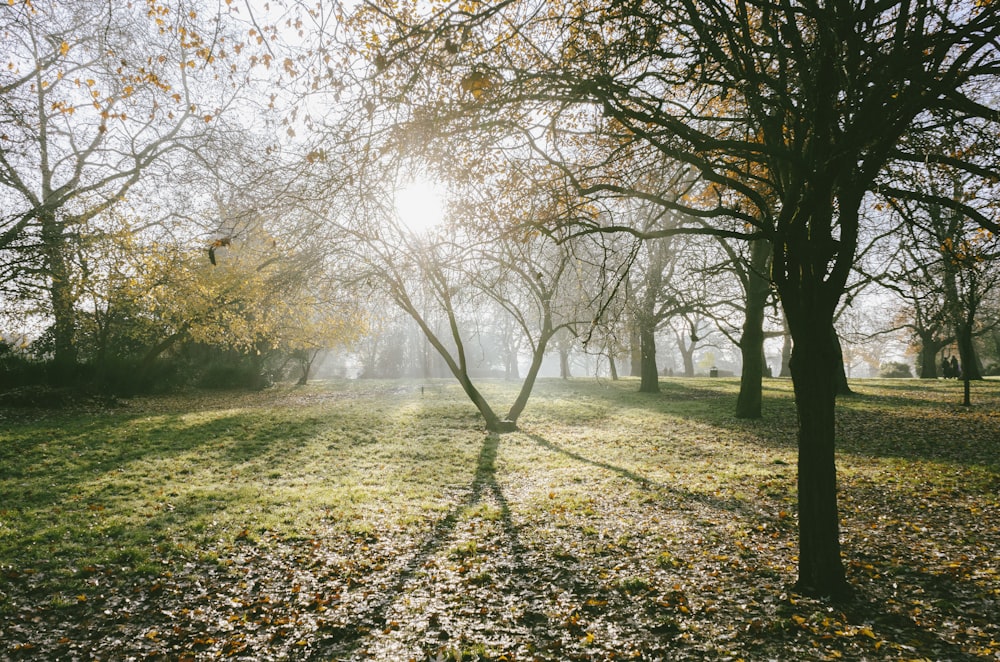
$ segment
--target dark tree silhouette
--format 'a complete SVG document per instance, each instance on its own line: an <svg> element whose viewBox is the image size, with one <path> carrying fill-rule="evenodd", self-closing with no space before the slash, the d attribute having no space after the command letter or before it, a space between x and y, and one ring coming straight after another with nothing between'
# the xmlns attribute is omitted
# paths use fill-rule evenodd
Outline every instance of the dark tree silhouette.
<svg viewBox="0 0 1000 662"><path fill-rule="evenodd" d="M386 99L409 95L420 127L460 125L491 132L500 148L531 150L534 157L562 170L580 194L594 197L637 196L712 224L711 233L767 239L773 247L771 279L779 294L794 344L790 365L798 408L799 589L812 594L841 595L848 592L839 542L834 417L839 353L832 325L859 247L859 214L869 192L881 186L880 175L892 161L931 161L981 177L996 176L996 164L976 155L946 154L903 146L904 136L939 131L943 122L962 131L997 133L999 115L990 97L1000 66L996 45L1000 30L1000 3L954 0L793 2L704 0L652 5L637 1L548 3L543 13L530 3L510 0L476 9L445 10L422 19L378 10L365 17L375 38L367 46L380 71L373 87ZM682 199L643 187L632 174L647 149L690 166L700 175L701 189ZM995 231L997 225L972 204L945 199L949 208L961 207L968 218ZM460 83L473 70L489 81L466 95Z"/></svg>

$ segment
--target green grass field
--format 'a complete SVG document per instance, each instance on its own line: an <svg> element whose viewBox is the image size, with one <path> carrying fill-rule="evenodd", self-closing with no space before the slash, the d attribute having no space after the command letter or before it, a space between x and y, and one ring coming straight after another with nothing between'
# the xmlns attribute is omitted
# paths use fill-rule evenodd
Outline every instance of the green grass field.
<svg viewBox="0 0 1000 662"><path fill-rule="evenodd" d="M490 436L458 387L446 381L424 392L407 382L342 382L245 394L217 393L77 404L64 410L0 408L0 659L565 660L1000 659L1000 381L973 384L973 408L962 408L959 382L859 381L837 407L843 553L857 598L836 606L794 594L796 553L795 414L788 380L766 380L764 420L734 419L737 380L664 380L661 395L636 394L637 381L541 381L516 433ZM509 402L515 386L497 382L483 387L489 398Z"/></svg>

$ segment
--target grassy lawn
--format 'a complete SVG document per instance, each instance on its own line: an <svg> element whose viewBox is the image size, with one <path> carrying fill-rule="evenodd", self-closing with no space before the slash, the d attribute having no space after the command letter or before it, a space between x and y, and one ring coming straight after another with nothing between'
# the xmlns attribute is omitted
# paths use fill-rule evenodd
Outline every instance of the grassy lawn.
<svg viewBox="0 0 1000 662"><path fill-rule="evenodd" d="M737 380L664 380L661 395L638 395L636 381L581 380L540 382L516 433L488 436L472 405L451 382L424 391L406 382L329 383L248 394L207 394L76 405L65 410L0 408L0 660L159 659L431 660L794 659L1000 660L1000 381L973 384L973 408L962 408L960 382L854 381L857 395L840 400L838 433L843 547L856 599L836 606L796 595L795 414L788 380L765 381L765 418L759 422L734 419ZM515 387L499 382L483 386L489 398L510 401Z"/></svg>

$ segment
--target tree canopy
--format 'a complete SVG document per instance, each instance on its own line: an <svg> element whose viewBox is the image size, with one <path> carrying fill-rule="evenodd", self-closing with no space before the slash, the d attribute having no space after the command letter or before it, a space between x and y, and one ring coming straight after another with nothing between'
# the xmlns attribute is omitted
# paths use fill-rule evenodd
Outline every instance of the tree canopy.
<svg viewBox="0 0 1000 662"><path fill-rule="evenodd" d="M445 137L456 132L486 134L493 149L557 168L580 195L605 200L623 196L643 198L711 225L714 233L766 239L772 246L770 277L779 295L794 343L791 367L799 410L800 588L824 594L841 594L847 589L840 557L834 455L835 365L839 356L832 323L857 255L861 207L872 192L939 203L994 233L998 230L989 198L938 196L909 187L892 176L895 164L936 164L982 180L981 189L996 190L996 153L956 149L997 134L996 75L1000 69L998 5L986 2L733 2L710 0L670 3L569 1L550 3L511 0L505 3L389 7L370 2L358 11L362 48L375 68L370 87L378 99L405 109L413 130ZM643 185L648 179L634 176L665 157L696 171L700 185L683 197ZM962 138L942 142L945 132Z"/></svg>

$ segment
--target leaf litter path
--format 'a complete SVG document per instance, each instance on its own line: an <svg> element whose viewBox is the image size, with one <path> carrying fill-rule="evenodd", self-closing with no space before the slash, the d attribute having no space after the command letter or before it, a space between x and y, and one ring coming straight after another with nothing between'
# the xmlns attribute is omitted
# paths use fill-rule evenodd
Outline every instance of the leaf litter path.
<svg viewBox="0 0 1000 662"><path fill-rule="evenodd" d="M472 485L453 495L453 507L422 536L377 525L371 534L349 540L242 542L224 563L238 582L218 582L192 597L185 584L203 585L205 579L173 577L166 588L158 585L160 613L179 623L170 631L146 631L141 639L170 647L171 636L196 632L194 657L252 657L256 659L416 660L450 659L517 660L695 659L732 657L734 639L743 635L725 613L735 595L728 581L738 572L756 576L754 593L742 596L741 611L751 604L774 616L782 607L777 582L783 573L764 564L750 570L751 546L725 540L732 531L718 503L681 502L680 495L612 465L597 464L609 493L553 489L537 504L538 483L531 479L501 486L495 465L501 437L488 436L483 444ZM590 464L581 456L535 436L522 436L520 442ZM678 536L673 553L664 548L666 530ZM767 533L771 550L788 531ZM691 627L696 612L717 621ZM765 626L751 618L754 640ZM643 500L640 518L632 498ZM175 600L184 607L161 609ZM738 511L745 506L722 504Z"/></svg>
<svg viewBox="0 0 1000 662"><path fill-rule="evenodd" d="M0 586L6 601L0 659L365 660L860 659L999 660L1000 579L995 558L999 540L996 473L957 468L921 487L907 486L903 472L914 468L868 457L861 465L842 461L846 547L852 581L862 589L858 599L837 606L795 595L786 588L794 579L794 475L786 448L770 445L739 465L755 470L716 479L706 467L721 471L736 446L711 446L725 431L688 421L677 446L666 450L688 471L656 472L657 460L638 464L636 455L656 455L647 429L607 441L607 430L583 426L578 430L484 437L471 483L442 490L440 508L416 523L404 524L388 512L364 530L344 530L334 515L303 535L247 532L200 555L164 556L162 572L120 577L114 567L82 567L77 572L95 590L55 602L46 593L46 578L9 567ZM744 427L737 436L753 439Z"/></svg>

